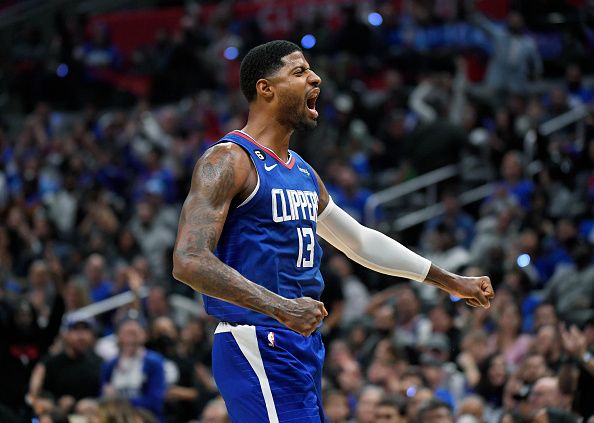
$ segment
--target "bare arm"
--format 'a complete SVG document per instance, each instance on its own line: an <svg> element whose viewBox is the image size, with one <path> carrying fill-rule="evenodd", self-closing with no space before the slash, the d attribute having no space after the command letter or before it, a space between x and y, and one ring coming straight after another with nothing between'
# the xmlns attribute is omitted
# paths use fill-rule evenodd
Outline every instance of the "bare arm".
<svg viewBox="0 0 594 423"><path fill-rule="evenodd" d="M320 236L343 252L350 258L362 265L371 269L385 274L407 278L433 285L457 297L464 298L469 305L488 308L494 295L490 280L487 276L475 277L465 277L448 272L431 263L394 240L379 232L361 225L332 202L322 181L318 178L320 188L319 215L317 231Z"/></svg>
<svg viewBox="0 0 594 423"><path fill-rule="evenodd" d="M326 313L322 303L308 298L288 300L247 279L234 269L220 261L213 253L223 229L232 200L237 196L241 198L247 196L256 184L256 173L248 156L239 146L230 143L217 145L206 152L196 165L193 173L191 188L182 208L173 257L173 277L199 292L262 313L274 318L296 331L305 335L312 333Z"/></svg>

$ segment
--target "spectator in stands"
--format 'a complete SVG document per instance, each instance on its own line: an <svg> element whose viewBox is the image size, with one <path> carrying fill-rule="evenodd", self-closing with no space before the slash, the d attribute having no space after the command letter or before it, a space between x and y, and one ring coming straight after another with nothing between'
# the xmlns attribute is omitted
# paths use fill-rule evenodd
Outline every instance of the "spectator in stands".
<svg viewBox="0 0 594 423"><path fill-rule="evenodd" d="M467 135L461 125L451 123L447 118L448 105L440 101L433 105L437 115L435 120L428 124L421 123L416 126L407 139L404 150L404 155L409 166L418 174L422 174L450 164L457 163L468 146L468 140Z"/></svg>
<svg viewBox="0 0 594 423"><path fill-rule="evenodd" d="M133 234L139 242L143 254L149 261L152 273L158 278L164 277L162 270L164 267L163 259L165 250L173 245L175 234L170 228L158 223L155 218L155 209L147 201L141 201L136 207L136 214L130 222L130 228Z"/></svg>
<svg viewBox="0 0 594 423"><path fill-rule="evenodd" d="M530 414L532 418L542 409L548 407L555 407L567 410L569 408L570 400L567 396L562 393L559 387L559 380L555 377L542 377L536 381L530 393L529 399L530 409Z"/></svg>
<svg viewBox="0 0 594 423"><path fill-rule="evenodd" d="M332 390L325 393L323 397L323 405L326 417L328 419L328 423L346 423L350 414L347 399L344 393L338 390Z"/></svg>
<svg viewBox="0 0 594 423"><path fill-rule="evenodd" d="M480 365L480 379L475 389L476 393L482 396L485 400L486 404L492 408L499 408L503 403L504 386L506 385L508 378L508 373L505 360L502 354L493 354Z"/></svg>
<svg viewBox="0 0 594 423"><path fill-rule="evenodd" d="M434 230L442 223L454 237L456 244L461 245L466 248L469 248L474 238L475 222L473 218L461 208L459 198L456 192L452 190L445 190L441 195L441 202L444 208L444 213L431 219L425 224L424 233L427 234Z"/></svg>
<svg viewBox="0 0 594 423"><path fill-rule="evenodd" d="M421 404L418 410L417 420L416 421L420 423L430 423L436 421L444 423L453 423L454 419L451 408L445 403L437 399L431 399Z"/></svg>
<svg viewBox="0 0 594 423"><path fill-rule="evenodd" d="M390 395L385 395L380 401L377 406L375 414L375 423L405 423L405 418L404 414L405 406L405 398L400 396Z"/></svg>
<svg viewBox="0 0 594 423"><path fill-rule="evenodd" d="M506 364L513 369L517 367L526 355L531 346L533 340L530 335L521 333L521 314L518 306L513 300L505 303L501 308L500 313L495 318L496 330L489 338L489 347L492 352L498 352L503 354Z"/></svg>
<svg viewBox="0 0 594 423"><path fill-rule="evenodd" d="M75 311L82 307L88 305L91 301L87 285L81 278L75 277L70 277L66 283L64 289L64 296L65 310L67 313Z"/></svg>
<svg viewBox="0 0 594 423"><path fill-rule="evenodd" d="M575 266L560 268L548 282L544 290L544 300L554 305L556 313L564 320L569 320L578 323L585 321L589 316L586 315L592 310L594 298L594 270L592 246L585 242L581 242L572 251Z"/></svg>
<svg viewBox="0 0 594 423"><path fill-rule="evenodd" d="M357 402L355 413L355 423L375 423L375 415L376 409L381 400L383 392L382 389L374 385L368 385L362 389Z"/></svg>
<svg viewBox="0 0 594 423"><path fill-rule="evenodd" d="M97 302L105 299L112 295L113 283L112 281L108 279L105 258L99 254L91 254L86 261L84 271L86 282L90 289L90 295L93 302Z"/></svg>
<svg viewBox="0 0 594 423"><path fill-rule="evenodd" d="M330 266L340 279L341 287L344 298L344 303L341 318L341 324L345 325L363 318L369 301L369 293L368 289L358 276L353 271L353 267L351 263L346 257L341 254L334 254L330 259Z"/></svg>
<svg viewBox="0 0 594 423"><path fill-rule="evenodd" d="M455 238L455 232L444 223L440 223L433 229L429 235L429 250L426 257L434 263L452 272L460 272L460 269L468 265L470 260L470 253L465 247L457 242Z"/></svg>
<svg viewBox="0 0 594 423"><path fill-rule="evenodd" d="M192 362L178 355L176 347L179 340L178 331L173 321L169 317L163 316L154 319L151 324L150 337L147 343L147 348L161 354L165 360L164 365L167 388L165 399L165 411L166 421L172 423L185 423L198 415L196 408L199 393L196 387L195 374Z"/></svg>
<svg viewBox="0 0 594 423"><path fill-rule="evenodd" d="M29 387L29 399L33 404L41 391L50 392L63 412L68 413L73 410L75 403L84 398L96 398L100 392L100 373L102 361L93 351L95 340L95 323L91 320L74 316L66 319L62 335L63 349L60 353L49 356L36 365L33 371Z"/></svg>
<svg viewBox="0 0 594 423"><path fill-rule="evenodd" d="M132 311L118 323L117 333L119 348L118 356L102 365L101 385L103 396L108 397L120 396L129 400L132 405L144 408L150 411L162 421L163 417L163 409L166 392L166 383L163 357L159 354L144 348L146 337L145 322L139 317L137 312Z"/></svg>
<svg viewBox="0 0 594 423"><path fill-rule="evenodd" d="M479 423L485 421L485 402L481 396L475 395L469 395L464 398L460 403L456 411L457 415L457 422L459 422L463 419L468 422L473 421ZM466 419L469 417L475 420Z"/></svg>
<svg viewBox="0 0 594 423"><path fill-rule="evenodd" d="M407 390L406 394L408 398L406 413L408 422L418 421L419 415L419 411L421 406L430 401L439 401L440 405L442 401L436 400L431 390L421 385L416 386L411 389Z"/></svg>
<svg viewBox="0 0 594 423"><path fill-rule="evenodd" d="M531 196L534 188L532 182L524 176L525 167L523 157L519 151L509 151L503 158L500 171L502 179L496 185L494 194L486 200L483 206L483 214L494 211L501 210L503 204L516 204L526 211L530 206Z"/></svg>
<svg viewBox="0 0 594 423"><path fill-rule="evenodd" d="M562 348L561 337L558 329L556 325L545 325L540 327L536 334L532 349L532 351L541 356L544 365L556 373L559 369L561 364ZM525 361L526 364L530 356Z"/></svg>
<svg viewBox="0 0 594 423"><path fill-rule="evenodd" d="M541 327L546 326L551 326L556 327L559 319L557 315L553 304L547 302L543 302L536 306L534 311L533 324L533 332L537 332Z"/></svg>
<svg viewBox="0 0 594 423"><path fill-rule="evenodd" d="M35 365L48 351L59 331L64 311L64 304L62 294L62 282L61 275L54 275L53 280L55 288L55 294L48 319L45 326L40 326L34 306L25 298L19 296L12 303L5 298L0 298L0 373L9 383L0 384L0 403L19 413L21 417L25 417L25 405L24 401L31 373Z"/></svg>
<svg viewBox="0 0 594 423"><path fill-rule="evenodd" d="M502 96L508 93L526 93L530 81L539 77L542 72L542 61L535 42L530 35L525 32L523 16L513 10L507 15L506 27L500 27L478 12L472 6L470 10L471 21L486 33L492 43L493 49L485 81L487 91L486 95L492 95L490 101L501 102ZM474 4L473 1L466 4Z"/></svg>
<svg viewBox="0 0 594 423"><path fill-rule="evenodd" d="M470 389L474 389L481 380L486 380L480 370L484 367L483 364L488 357L487 336L484 331L475 329L466 333L462 339L461 344L461 351L456 357L457 364L464 373L467 386Z"/></svg>
<svg viewBox="0 0 594 423"><path fill-rule="evenodd" d="M230 418L229 418L225 404L221 397L217 397L209 402L203 411L200 423L230 423Z"/></svg>
<svg viewBox="0 0 594 423"><path fill-rule="evenodd" d="M594 317L590 317L581 330L574 325L569 328L560 325L563 349L567 359L564 362L559 373L559 380L570 385L573 396L573 410L586 419L594 415L594 402L591 400L594 396L594 359L592 358L594 353Z"/></svg>

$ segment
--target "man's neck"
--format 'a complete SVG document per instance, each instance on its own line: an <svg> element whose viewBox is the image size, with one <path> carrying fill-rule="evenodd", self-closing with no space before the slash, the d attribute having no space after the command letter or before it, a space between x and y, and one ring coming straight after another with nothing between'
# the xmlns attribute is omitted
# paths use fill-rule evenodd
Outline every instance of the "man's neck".
<svg viewBox="0 0 594 423"><path fill-rule="evenodd" d="M288 149L289 151L289 143L293 130L286 127L262 113L255 113L251 112L246 126L241 130L250 136L260 144L270 149L282 160L286 162L289 158Z"/></svg>

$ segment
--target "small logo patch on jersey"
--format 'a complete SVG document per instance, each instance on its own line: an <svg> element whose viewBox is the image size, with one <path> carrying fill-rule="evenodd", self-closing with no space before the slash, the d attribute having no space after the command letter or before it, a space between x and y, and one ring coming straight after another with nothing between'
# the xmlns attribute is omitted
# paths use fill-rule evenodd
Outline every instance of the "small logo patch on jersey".
<svg viewBox="0 0 594 423"><path fill-rule="evenodd" d="M299 171L307 175L308 176L310 176L310 174L308 170L309 169L303 168L302 168L298 166Z"/></svg>
<svg viewBox="0 0 594 423"><path fill-rule="evenodd" d="M275 336L274 332L269 332L268 335L269 346L274 347L275 347Z"/></svg>
<svg viewBox="0 0 594 423"><path fill-rule="evenodd" d="M256 149L255 151L254 149L254 153L260 160L264 161L266 158L266 156L264 152L261 151L263 150Z"/></svg>
<svg viewBox="0 0 594 423"><path fill-rule="evenodd" d="M264 165L264 167L266 171L270 171L275 168L278 164L274 164L269 166L268 165Z"/></svg>

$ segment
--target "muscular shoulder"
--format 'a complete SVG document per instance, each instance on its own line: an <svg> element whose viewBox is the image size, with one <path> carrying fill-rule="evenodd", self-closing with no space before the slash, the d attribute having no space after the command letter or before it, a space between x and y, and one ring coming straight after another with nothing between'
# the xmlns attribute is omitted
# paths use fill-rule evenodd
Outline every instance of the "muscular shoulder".
<svg viewBox="0 0 594 423"><path fill-rule="evenodd" d="M213 190L224 196L240 194L244 191L249 189L252 184L252 179L255 179L255 171L252 163L247 153L241 147L233 143L229 142L218 144L208 149L196 164L193 175L192 182L192 191L207 189L208 190Z"/></svg>

